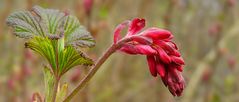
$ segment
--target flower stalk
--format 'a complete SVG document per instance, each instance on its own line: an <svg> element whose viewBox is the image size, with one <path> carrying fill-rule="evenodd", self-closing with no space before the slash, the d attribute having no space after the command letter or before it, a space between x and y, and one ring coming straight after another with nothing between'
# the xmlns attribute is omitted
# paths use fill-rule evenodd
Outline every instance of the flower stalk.
<svg viewBox="0 0 239 102"><path fill-rule="evenodd" d="M126 38L121 40L116 44L112 44L104 53L98 60L94 66L92 66L92 67L86 76L82 79L78 85L66 98L63 102L70 102L71 99L85 86L86 86L86 85L95 74L103 63L118 49L126 42L131 40L131 38Z"/></svg>
<svg viewBox="0 0 239 102"><path fill-rule="evenodd" d="M56 102L56 99L58 87L60 78L56 77L55 80L54 86L53 95L52 102Z"/></svg>

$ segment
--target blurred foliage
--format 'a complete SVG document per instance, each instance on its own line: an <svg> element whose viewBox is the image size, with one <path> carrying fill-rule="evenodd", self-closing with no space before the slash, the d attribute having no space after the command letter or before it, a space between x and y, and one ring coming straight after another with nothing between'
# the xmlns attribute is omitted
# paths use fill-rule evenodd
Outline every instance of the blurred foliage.
<svg viewBox="0 0 239 102"><path fill-rule="evenodd" d="M97 59L102 53L112 42L112 33L117 24L125 20L137 17L142 17L146 19L147 23L147 27L155 26L168 29L174 33L175 41L179 46L181 52L186 64L183 74L186 79L187 86L182 97L177 98L173 97L163 85L160 79L151 77L144 56L127 56L121 53L116 53L109 58L86 88L83 89L79 95L74 98L74 102L166 102L239 102L239 84L237 80L239 77L239 67L237 62L239 61L239 49L238 45L239 41L239 5L238 0L94 0L91 15L87 15L84 11L82 0L1 0L0 3L0 86L0 102L23 102L30 101L33 93L38 92L44 97L44 82L42 70L43 59L30 51L24 48L24 40L17 38L12 34L13 30L8 28L5 21L7 16L12 12L26 9L30 10L35 5L40 5L44 7L61 9L63 11L68 10L78 18L82 24L91 32L95 39L96 43L96 47L89 50L87 52L91 58ZM68 87L68 92L73 89L89 69L82 66L77 66L79 67L66 73L67 74L61 82L64 88L63 83L68 82L72 83ZM78 69L80 69L79 80L75 81L70 80Z"/></svg>

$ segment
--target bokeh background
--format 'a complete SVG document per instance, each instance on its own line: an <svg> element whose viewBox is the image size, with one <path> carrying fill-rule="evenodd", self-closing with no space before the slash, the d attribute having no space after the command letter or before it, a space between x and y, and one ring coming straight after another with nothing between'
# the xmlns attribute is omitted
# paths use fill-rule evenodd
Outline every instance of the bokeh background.
<svg viewBox="0 0 239 102"><path fill-rule="evenodd" d="M150 27L154 26L170 30L175 36L174 40L178 45L186 63L183 74L185 78L187 87L181 97L173 97L161 81L160 78L155 78L150 75L145 56L131 56L120 53L116 53L109 58L86 87L75 97L73 102L239 102L239 68L238 64L239 58L239 0L93 0L92 11L90 15L86 15L82 0L0 0L0 102L26 102L31 100L33 94L37 92L44 98L44 91L43 68L42 66L45 62L37 55L29 50L24 48L24 40L16 37L12 34L12 30L5 24L6 17L11 13L18 10L31 10L32 6L37 5L49 8L59 9L63 11L67 10L78 17L80 21L92 34L96 41L96 47L86 50L87 54L92 58L96 60L112 42L112 38L114 29L117 25L125 20L132 19L136 17L145 18L147 22L145 27ZM69 83L69 91L71 91L90 68L80 66L68 72L61 81L61 83Z"/></svg>

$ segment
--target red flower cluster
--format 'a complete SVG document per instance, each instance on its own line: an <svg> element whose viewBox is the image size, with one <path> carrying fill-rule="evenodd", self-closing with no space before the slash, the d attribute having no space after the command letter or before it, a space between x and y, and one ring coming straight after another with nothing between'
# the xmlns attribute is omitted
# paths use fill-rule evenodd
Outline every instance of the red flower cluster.
<svg viewBox="0 0 239 102"><path fill-rule="evenodd" d="M149 28L139 33L144 27L145 25L145 20L143 19L136 18L131 21L126 21L116 27L114 34L114 43L117 44L117 42L121 39L120 34L123 28L124 28L128 26L128 30L126 36L123 38L127 38L132 39L128 42L124 43L122 47L119 50L122 52L133 55L138 54L146 55L147 56L147 60L150 72L151 72L152 76L156 77L158 75L160 76L162 80L165 85L174 96L180 96L185 86L185 82L183 77L182 77L181 73L183 70L184 61L181 56L175 43L174 43L170 40L174 37L173 36L170 31L164 30L165 29L155 28L156 27Z"/></svg>

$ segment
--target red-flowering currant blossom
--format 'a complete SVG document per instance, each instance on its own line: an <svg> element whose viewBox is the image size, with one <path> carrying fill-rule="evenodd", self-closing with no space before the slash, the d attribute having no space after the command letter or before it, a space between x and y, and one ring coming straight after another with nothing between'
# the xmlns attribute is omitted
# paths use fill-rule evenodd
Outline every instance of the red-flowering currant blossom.
<svg viewBox="0 0 239 102"><path fill-rule="evenodd" d="M120 33L124 28L128 26L128 30L126 36L123 38L127 38L131 40L127 42L122 45L119 49L119 51L129 54L134 55L138 54L145 55L146 55L149 68L150 72L151 72L152 76L156 77L158 75L160 76L162 80L165 85L174 96L180 96L182 93L185 86L185 82L183 77L181 73L183 70L184 61L181 56L175 43L171 41L173 37L172 33L170 31L154 27L150 28L147 29L141 32L140 31L144 28L145 24L145 20L143 19L136 18L131 21L126 21L116 27L114 34L114 44L117 44L118 41L121 40Z"/></svg>

